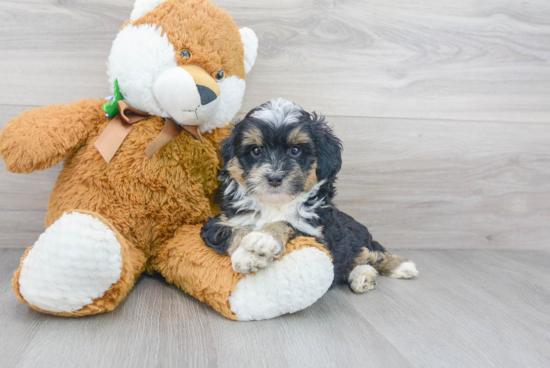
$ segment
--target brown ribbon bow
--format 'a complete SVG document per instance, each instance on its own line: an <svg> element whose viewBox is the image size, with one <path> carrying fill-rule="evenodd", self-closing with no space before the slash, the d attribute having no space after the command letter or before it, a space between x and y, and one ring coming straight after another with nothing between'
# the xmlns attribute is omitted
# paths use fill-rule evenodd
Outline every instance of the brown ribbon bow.
<svg viewBox="0 0 550 368"><path fill-rule="evenodd" d="M95 146L107 163L109 163L134 125L139 122L152 116L134 108L122 100L117 103L120 112L111 121L95 142ZM144 152L149 159L158 151L167 144L177 138L183 129L187 131L198 140L202 142L202 137L200 131L197 126L181 126L177 124L172 120L168 118L164 118L165 124L158 136L147 146Z"/></svg>

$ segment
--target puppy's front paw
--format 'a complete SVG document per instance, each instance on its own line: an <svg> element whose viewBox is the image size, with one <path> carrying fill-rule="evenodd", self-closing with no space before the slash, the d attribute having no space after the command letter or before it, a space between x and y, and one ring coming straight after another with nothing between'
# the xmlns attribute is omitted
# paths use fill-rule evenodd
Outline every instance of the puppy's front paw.
<svg viewBox="0 0 550 368"><path fill-rule="evenodd" d="M257 231L253 231L244 237L241 242L241 247L250 252L262 258L265 258L269 261L273 261L273 259L280 257L284 251L284 246L281 244L270 234Z"/></svg>
<svg viewBox="0 0 550 368"><path fill-rule="evenodd" d="M279 243L274 237L269 234L257 231L253 231L243 238L240 245L231 256L232 266L235 271L241 273L247 273L256 272L267 267L274 259L280 257L284 251L284 246Z"/></svg>
<svg viewBox="0 0 550 368"><path fill-rule="evenodd" d="M245 274L247 273L256 272L267 267L268 263L269 262L267 258L258 256L259 255L254 254L240 246L235 251L231 256L232 267L236 272Z"/></svg>

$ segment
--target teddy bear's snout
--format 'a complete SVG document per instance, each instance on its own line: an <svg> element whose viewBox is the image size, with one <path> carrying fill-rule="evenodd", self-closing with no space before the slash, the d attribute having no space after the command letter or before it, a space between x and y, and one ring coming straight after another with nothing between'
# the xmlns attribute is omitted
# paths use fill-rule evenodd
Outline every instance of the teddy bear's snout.
<svg viewBox="0 0 550 368"><path fill-rule="evenodd" d="M197 85L197 88L201 99L201 103L202 105L206 105L213 101L217 99L218 96L209 88L201 85Z"/></svg>
<svg viewBox="0 0 550 368"><path fill-rule="evenodd" d="M220 89L215 80L203 69L194 65L185 65L169 68L160 74L153 86L153 90L155 97L161 106L170 116L173 120L182 125L200 125L209 119L217 112L219 103Z"/></svg>

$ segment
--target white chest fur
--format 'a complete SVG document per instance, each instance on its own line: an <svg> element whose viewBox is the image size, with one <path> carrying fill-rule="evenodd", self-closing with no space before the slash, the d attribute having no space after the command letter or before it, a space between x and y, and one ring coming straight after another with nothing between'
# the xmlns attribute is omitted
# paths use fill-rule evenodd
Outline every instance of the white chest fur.
<svg viewBox="0 0 550 368"><path fill-rule="evenodd" d="M260 230L264 225L280 221L286 221L296 229L307 234L314 236L322 236L322 226L314 227L306 221L318 217L314 210L323 204L323 200L321 199L311 205L306 206L305 203L316 194L323 182L318 183L309 191L301 194L290 202L279 205L263 202L255 195L247 192L243 186L233 181L226 190L226 194L233 190L238 185L236 199L232 206L246 213L232 217L224 223L229 226L243 226L250 227L254 230Z"/></svg>

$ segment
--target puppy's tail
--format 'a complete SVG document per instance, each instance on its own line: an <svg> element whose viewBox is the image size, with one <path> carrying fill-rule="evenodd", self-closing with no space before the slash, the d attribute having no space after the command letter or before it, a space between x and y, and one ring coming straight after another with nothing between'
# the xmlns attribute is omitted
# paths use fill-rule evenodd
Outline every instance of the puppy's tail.
<svg viewBox="0 0 550 368"><path fill-rule="evenodd" d="M393 278L409 279L418 275L419 273L414 262L408 260L398 255L394 255L384 250L385 249L376 242L373 242L374 249L370 250L366 248L355 258L355 265L370 264L377 270L379 274Z"/></svg>

